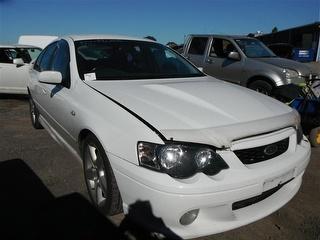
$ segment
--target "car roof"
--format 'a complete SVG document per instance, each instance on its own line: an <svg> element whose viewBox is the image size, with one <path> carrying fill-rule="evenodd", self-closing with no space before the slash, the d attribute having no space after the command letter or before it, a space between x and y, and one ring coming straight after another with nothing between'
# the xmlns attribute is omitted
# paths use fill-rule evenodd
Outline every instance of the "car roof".
<svg viewBox="0 0 320 240"><path fill-rule="evenodd" d="M0 48L37 48L41 49L40 48L35 46L29 45L14 44L12 45L1 45L0 43Z"/></svg>
<svg viewBox="0 0 320 240"><path fill-rule="evenodd" d="M72 39L73 41L86 40L107 39L110 40L116 39L117 40L134 40L138 41L155 42L149 39L134 37L125 36L121 35L107 35L102 34L104 35L71 35L63 37L64 38L68 37Z"/></svg>
<svg viewBox="0 0 320 240"><path fill-rule="evenodd" d="M229 39L256 39L254 38L242 35L227 35L211 34L191 34L188 36L197 37L213 37Z"/></svg>

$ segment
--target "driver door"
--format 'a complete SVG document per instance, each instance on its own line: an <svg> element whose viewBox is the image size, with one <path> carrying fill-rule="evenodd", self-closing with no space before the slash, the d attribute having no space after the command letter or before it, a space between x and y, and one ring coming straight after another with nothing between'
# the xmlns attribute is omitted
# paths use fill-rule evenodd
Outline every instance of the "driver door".
<svg viewBox="0 0 320 240"><path fill-rule="evenodd" d="M228 54L233 51L239 52L238 51L234 44L228 40L219 38L214 38L211 44L209 53L206 57L204 68L204 72L219 79L239 84L244 79L243 68L243 59L237 60L229 59Z"/></svg>
<svg viewBox="0 0 320 240"><path fill-rule="evenodd" d="M40 113L44 115L49 124L63 140L67 142L72 147L76 150L76 142L77 142L75 130L75 118L77 117L72 98L72 92L70 74L70 56L68 43L64 40L61 40L48 46L48 48L42 57L39 68L35 67L35 78L39 79L39 75L41 71L55 71L60 72L62 76L62 80L61 84L37 83L38 87L39 104L41 105Z"/></svg>

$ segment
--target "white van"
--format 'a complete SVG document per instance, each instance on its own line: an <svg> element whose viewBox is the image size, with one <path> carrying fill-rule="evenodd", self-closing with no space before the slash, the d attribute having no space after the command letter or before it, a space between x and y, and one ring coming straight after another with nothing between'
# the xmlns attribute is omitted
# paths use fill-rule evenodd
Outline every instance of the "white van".
<svg viewBox="0 0 320 240"><path fill-rule="evenodd" d="M19 37L18 44L25 45L30 45L38 47L42 49L44 49L47 45L59 37L55 36L45 35L22 35Z"/></svg>

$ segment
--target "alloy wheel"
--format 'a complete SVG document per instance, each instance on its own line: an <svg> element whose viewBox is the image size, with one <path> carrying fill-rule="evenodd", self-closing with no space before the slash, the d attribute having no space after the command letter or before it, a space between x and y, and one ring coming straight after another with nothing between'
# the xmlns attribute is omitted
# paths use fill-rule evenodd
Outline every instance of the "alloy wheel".
<svg viewBox="0 0 320 240"><path fill-rule="evenodd" d="M97 147L92 144L87 144L85 152L85 166L86 179L89 190L89 195L90 193L91 198L98 208L102 208L106 200L107 194L107 188L106 173L104 163L100 153Z"/></svg>
<svg viewBox="0 0 320 240"><path fill-rule="evenodd" d="M32 121L34 124L36 121L36 116L35 109L35 105L31 99L30 102L30 110Z"/></svg>

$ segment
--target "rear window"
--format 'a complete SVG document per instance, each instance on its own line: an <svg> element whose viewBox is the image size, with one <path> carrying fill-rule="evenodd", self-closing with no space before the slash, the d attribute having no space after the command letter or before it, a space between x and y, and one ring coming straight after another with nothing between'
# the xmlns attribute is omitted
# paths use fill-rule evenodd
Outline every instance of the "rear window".
<svg viewBox="0 0 320 240"><path fill-rule="evenodd" d="M199 55L203 55L205 52L208 40L208 38L206 37L194 37L191 42L188 53L190 54Z"/></svg>

